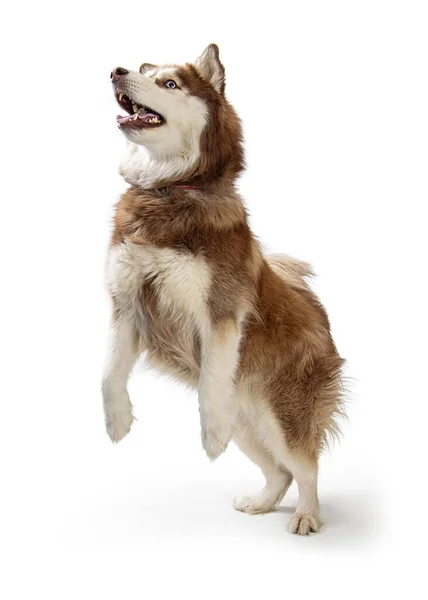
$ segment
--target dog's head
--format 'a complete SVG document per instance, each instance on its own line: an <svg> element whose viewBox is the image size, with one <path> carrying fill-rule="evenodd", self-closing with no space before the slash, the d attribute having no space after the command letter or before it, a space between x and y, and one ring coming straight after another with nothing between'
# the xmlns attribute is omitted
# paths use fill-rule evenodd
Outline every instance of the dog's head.
<svg viewBox="0 0 428 600"><path fill-rule="evenodd" d="M119 127L132 144L143 148L150 156L151 163L175 165L175 173L168 172L169 179L182 180L221 177L226 172L235 176L243 167L242 136L240 122L233 109L225 99L225 69L220 61L218 47L212 43L193 64L158 66L144 62L138 71L130 71L121 67L115 68L111 75L115 96L119 104L127 114L116 117ZM132 183L136 183L136 172L126 177ZM130 153L142 154L135 146ZM134 155L133 172L137 162ZM144 167L148 166L146 159Z"/></svg>

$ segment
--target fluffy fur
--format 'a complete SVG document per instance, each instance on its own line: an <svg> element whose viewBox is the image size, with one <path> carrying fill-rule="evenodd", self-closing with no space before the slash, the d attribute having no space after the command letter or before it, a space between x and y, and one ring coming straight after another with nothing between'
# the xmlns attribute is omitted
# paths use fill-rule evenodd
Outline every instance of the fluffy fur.
<svg viewBox="0 0 428 600"><path fill-rule="evenodd" d="M203 446L212 461L220 455L232 440L263 470L267 486L255 496L235 499L235 509L253 514L274 510L295 478L299 488L299 503L288 528L294 533L305 534L319 529L317 486L318 458L329 436L338 433L338 418L343 412L341 397L341 360L332 341L327 314L309 286L310 266L284 255L264 256L249 226L244 206L234 184L244 165L241 124L225 96L225 74L217 47L211 44L193 65L159 67L145 63L138 72L127 71L115 80L114 93L124 92L137 103L149 106L164 118L164 124L155 128L123 128L129 143L120 171L131 186L116 205L114 228L108 260L108 285L113 305L110 341L103 381L103 392L107 431L113 441L118 443L129 431L133 421L132 408L126 388L127 379L139 355L145 350L150 365L198 389ZM173 90L164 84L172 79L177 84Z"/></svg>

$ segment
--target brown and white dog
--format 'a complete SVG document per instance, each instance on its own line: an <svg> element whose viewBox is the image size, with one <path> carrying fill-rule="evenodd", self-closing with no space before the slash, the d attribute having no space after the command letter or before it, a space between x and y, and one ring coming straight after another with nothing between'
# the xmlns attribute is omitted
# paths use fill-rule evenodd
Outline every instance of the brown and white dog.
<svg viewBox="0 0 428 600"><path fill-rule="evenodd" d="M140 354L146 351L149 364L198 389L203 448L213 461L225 450L232 439L263 471L267 485L255 496L235 499L235 509L249 513L261 513L275 509L295 477L299 490L299 502L288 529L302 535L319 529L319 508L317 496L318 459L329 435L338 433L337 418L344 412L341 391L341 360L332 341L327 314L305 279L312 273L308 265L283 255L264 256L248 224L246 211L235 186L244 164L241 123L225 96L225 73L216 45L210 45L194 64L158 66L144 63L137 72L118 67L111 73L115 97L128 114L116 118L129 143L121 167L121 173L130 186L116 206L114 231L108 257L108 285L113 305L110 341L102 387L107 431L113 442L118 442L129 432L134 417L127 389L128 378Z"/></svg>

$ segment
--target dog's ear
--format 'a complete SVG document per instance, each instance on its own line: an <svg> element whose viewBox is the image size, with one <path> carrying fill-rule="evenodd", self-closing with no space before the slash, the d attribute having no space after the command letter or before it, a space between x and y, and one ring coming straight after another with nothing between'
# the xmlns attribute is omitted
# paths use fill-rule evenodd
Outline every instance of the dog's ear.
<svg viewBox="0 0 428 600"><path fill-rule="evenodd" d="M225 70L219 58L219 50L218 46L214 44L210 44L204 51L200 57L195 62L195 66L201 77L215 88L219 93L223 94L225 87Z"/></svg>
<svg viewBox="0 0 428 600"><path fill-rule="evenodd" d="M140 66L139 71L143 75L146 71L156 68L156 66L152 64L148 63L144 63Z"/></svg>

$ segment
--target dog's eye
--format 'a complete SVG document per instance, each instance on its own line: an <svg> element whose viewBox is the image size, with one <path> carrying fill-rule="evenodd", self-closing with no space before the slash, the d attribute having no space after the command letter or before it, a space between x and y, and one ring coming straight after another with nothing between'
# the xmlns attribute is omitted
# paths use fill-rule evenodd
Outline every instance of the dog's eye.
<svg viewBox="0 0 428 600"><path fill-rule="evenodd" d="M168 80L167 82L166 80L165 86L169 88L169 89L173 89L177 87L177 84L172 80Z"/></svg>

